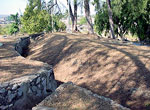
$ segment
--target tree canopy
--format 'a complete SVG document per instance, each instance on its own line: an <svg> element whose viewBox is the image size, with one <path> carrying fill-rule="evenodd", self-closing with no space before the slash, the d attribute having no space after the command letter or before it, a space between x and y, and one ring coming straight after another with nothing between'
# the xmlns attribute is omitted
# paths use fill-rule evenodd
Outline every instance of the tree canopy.
<svg viewBox="0 0 150 110"><path fill-rule="evenodd" d="M115 27L115 34L119 35L119 36L123 37L124 34L129 33L129 32L138 36L140 40L144 40L145 39L150 38L150 4L150 0L121 0L123 1L117 0L113 0L111 1L113 16ZM102 7L100 7L96 9L97 13L95 19L95 25L96 31L100 34L105 30L109 31L109 25L107 12L108 12L106 3L103 3ZM97 6L99 5L99 1L97 0L95 0L95 2Z"/></svg>

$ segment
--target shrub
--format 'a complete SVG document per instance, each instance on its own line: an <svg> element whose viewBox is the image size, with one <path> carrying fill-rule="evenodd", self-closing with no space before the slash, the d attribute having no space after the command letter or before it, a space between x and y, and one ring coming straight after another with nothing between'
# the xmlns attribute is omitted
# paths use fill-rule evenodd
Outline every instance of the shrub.
<svg viewBox="0 0 150 110"><path fill-rule="evenodd" d="M12 23L9 28L8 33L12 35L13 34L17 33L19 30L19 28L17 24L16 23Z"/></svg>
<svg viewBox="0 0 150 110"><path fill-rule="evenodd" d="M87 21L85 17L82 17L79 22L79 25L83 25L87 23Z"/></svg>
<svg viewBox="0 0 150 110"><path fill-rule="evenodd" d="M64 23L61 21L60 20L58 26L60 30L61 31L65 31L66 30L66 26L65 23Z"/></svg>

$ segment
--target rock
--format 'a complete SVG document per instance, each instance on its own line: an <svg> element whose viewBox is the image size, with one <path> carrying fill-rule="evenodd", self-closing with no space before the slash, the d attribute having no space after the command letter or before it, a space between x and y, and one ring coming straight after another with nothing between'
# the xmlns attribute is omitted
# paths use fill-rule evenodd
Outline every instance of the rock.
<svg viewBox="0 0 150 110"><path fill-rule="evenodd" d="M34 81L30 83L33 87L34 84Z"/></svg>
<svg viewBox="0 0 150 110"><path fill-rule="evenodd" d="M44 87L45 89L46 85L46 80L47 79L43 80L42 84Z"/></svg>
<svg viewBox="0 0 150 110"><path fill-rule="evenodd" d="M39 76L36 82L36 84L40 83L40 78Z"/></svg>
<svg viewBox="0 0 150 110"><path fill-rule="evenodd" d="M8 102L12 102L12 101L17 95L15 92L14 94L10 94L8 97Z"/></svg>
<svg viewBox="0 0 150 110"><path fill-rule="evenodd" d="M46 78L42 77L42 81L44 81L44 79Z"/></svg>
<svg viewBox="0 0 150 110"><path fill-rule="evenodd" d="M31 109L33 110L56 110L56 108L53 108L42 106L38 107L35 107Z"/></svg>
<svg viewBox="0 0 150 110"><path fill-rule="evenodd" d="M7 100L6 98L0 95L0 105L6 104ZM0 108L0 110L1 110L1 109Z"/></svg>
<svg viewBox="0 0 150 110"><path fill-rule="evenodd" d="M0 106L0 110L8 110L8 106Z"/></svg>
<svg viewBox="0 0 150 110"><path fill-rule="evenodd" d="M35 86L33 86L32 89L34 92L37 91L37 87Z"/></svg>
<svg viewBox="0 0 150 110"><path fill-rule="evenodd" d="M0 83L0 88L2 87L6 87L10 84L8 83Z"/></svg>
<svg viewBox="0 0 150 110"><path fill-rule="evenodd" d="M77 58L72 64L73 66L77 64L78 62Z"/></svg>
<svg viewBox="0 0 150 110"><path fill-rule="evenodd" d="M11 93L11 91L8 91L8 97Z"/></svg>
<svg viewBox="0 0 150 110"><path fill-rule="evenodd" d="M19 90L18 93L18 95L19 97L23 95L23 91Z"/></svg>
<svg viewBox="0 0 150 110"><path fill-rule="evenodd" d="M14 84L12 88L12 90L14 90L18 88L18 85L16 84Z"/></svg>
<svg viewBox="0 0 150 110"><path fill-rule="evenodd" d="M43 88L43 93L46 94L47 94L46 88L47 90L46 83L46 79L42 82Z"/></svg>
<svg viewBox="0 0 150 110"><path fill-rule="evenodd" d="M29 87L28 93L31 94L32 94L32 91Z"/></svg>
<svg viewBox="0 0 150 110"><path fill-rule="evenodd" d="M0 47L3 46L3 43L0 43Z"/></svg>
<svg viewBox="0 0 150 110"><path fill-rule="evenodd" d="M9 107L10 108L14 105L12 104L10 104Z"/></svg>
<svg viewBox="0 0 150 110"><path fill-rule="evenodd" d="M41 94L41 90L37 90L37 92L36 96L40 96L39 97L43 94Z"/></svg>
<svg viewBox="0 0 150 110"><path fill-rule="evenodd" d="M7 38L7 36L5 35L3 35L3 38Z"/></svg>
<svg viewBox="0 0 150 110"><path fill-rule="evenodd" d="M19 97L22 96L23 92L26 91L25 87L23 85L19 88L18 89L18 95Z"/></svg>
<svg viewBox="0 0 150 110"><path fill-rule="evenodd" d="M39 84L38 87L38 89L42 89L41 84Z"/></svg>
<svg viewBox="0 0 150 110"><path fill-rule="evenodd" d="M5 88L3 88L0 90L0 94L2 94L6 92Z"/></svg>

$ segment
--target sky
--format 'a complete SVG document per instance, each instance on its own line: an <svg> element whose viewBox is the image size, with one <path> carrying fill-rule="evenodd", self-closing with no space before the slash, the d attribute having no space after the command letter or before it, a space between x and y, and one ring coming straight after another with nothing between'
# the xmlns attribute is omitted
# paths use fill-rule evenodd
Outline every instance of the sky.
<svg viewBox="0 0 150 110"><path fill-rule="evenodd" d="M26 0L0 0L0 15L4 15L15 14L18 12L21 12L18 10L21 10L22 14L24 12L27 2Z"/></svg>
<svg viewBox="0 0 150 110"><path fill-rule="evenodd" d="M5 15L16 14L18 12L20 15L22 12L22 15L26 7L27 1L28 0L0 0L0 15ZM67 4L66 1L67 0L57 0L60 2L61 1L62 4L67 7L67 5L65 4ZM94 6L91 6L91 14L94 14ZM45 0L48 1L50 0Z"/></svg>

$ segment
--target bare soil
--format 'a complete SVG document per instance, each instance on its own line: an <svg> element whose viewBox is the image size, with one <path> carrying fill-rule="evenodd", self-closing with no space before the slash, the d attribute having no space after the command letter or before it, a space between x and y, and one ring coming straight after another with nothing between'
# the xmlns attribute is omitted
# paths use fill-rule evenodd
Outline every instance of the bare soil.
<svg viewBox="0 0 150 110"><path fill-rule="evenodd" d="M1 37L0 38L0 42L3 43L3 46L0 46L0 83L12 80L12 79L20 77L28 74L32 74L35 73L46 64L42 63L44 62L35 61L27 59L24 58L19 55L15 50L15 43L16 43L18 38L16 37L5 38L5 39Z"/></svg>
<svg viewBox="0 0 150 110"><path fill-rule="evenodd" d="M33 110L130 110L127 108L123 107L109 99L104 97L98 96L97 94L93 94L92 92L68 82L61 85L57 88L55 92L54 92L50 95L47 97L35 107L34 106Z"/></svg>
<svg viewBox="0 0 150 110"><path fill-rule="evenodd" d="M84 87L98 94L103 96L108 97L126 107L128 107L134 110L150 110L150 94L148 94L150 90L150 47L142 46L135 46L129 43L119 41L111 39L103 39L105 38L98 39L93 35L74 34L58 33L53 34L48 34L43 37L36 40L31 43L30 47L30 51L27 58L30 59L37 60L48 63L54 67L54 71L56 79L62 82L66 82L71 81L76 84L80 86ZM143 91L148 91L146 97ZM135 90L140 90L138 92Z"/></svg>

